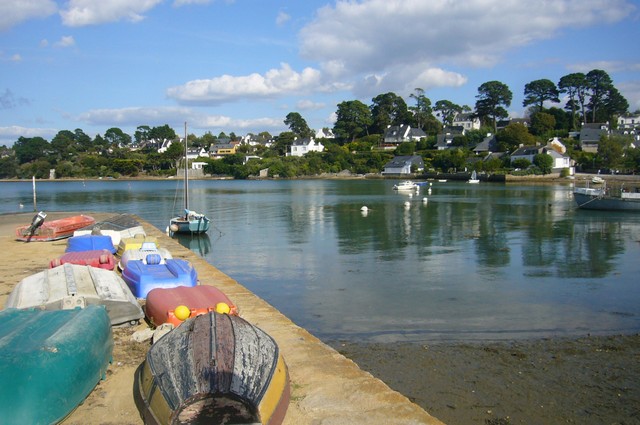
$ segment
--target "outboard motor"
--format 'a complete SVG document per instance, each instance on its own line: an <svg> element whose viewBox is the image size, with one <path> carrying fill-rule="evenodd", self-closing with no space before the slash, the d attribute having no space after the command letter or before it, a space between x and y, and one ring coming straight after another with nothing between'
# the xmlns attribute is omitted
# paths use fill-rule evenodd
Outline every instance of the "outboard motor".
<svg viewBox="0 0 640 425"><path fill-rule="evenodd" d="M28 229L28 233L29 235L33 235L36 230L43 224L47 215L47 214L42 211L40 211L33 218L29 228Z"/></svg>

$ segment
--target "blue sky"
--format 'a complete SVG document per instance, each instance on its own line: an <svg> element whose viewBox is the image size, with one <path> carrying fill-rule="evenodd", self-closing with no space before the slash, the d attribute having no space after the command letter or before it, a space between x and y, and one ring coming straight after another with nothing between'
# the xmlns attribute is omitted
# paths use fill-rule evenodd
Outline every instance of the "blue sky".
<svg viewBox="0 0 640 425"><path fill-rule="evenodd" d="M313 130L332 126L337 103L357 99L369 105L373 97L390 91L402 96L411 107L414 88L422 88L433 103L442 99L473 107L479 85L495 79L508 85L514 95L510 110L512 117L521 117L524 84L543 77L556 82L565 74L601 69L607 71L633 111L640 109L640 3L636 0L371 0L349 1L289 0L5 0L0 3L0 145L12 145L19 136L52 138L59 131L81 129L92 137L116 126L132 136L138 125L161 126L168 123L180 135L186 120L191 134L268 132L275 135L288 129L283 122L288 112L299 112Z"/></svg>

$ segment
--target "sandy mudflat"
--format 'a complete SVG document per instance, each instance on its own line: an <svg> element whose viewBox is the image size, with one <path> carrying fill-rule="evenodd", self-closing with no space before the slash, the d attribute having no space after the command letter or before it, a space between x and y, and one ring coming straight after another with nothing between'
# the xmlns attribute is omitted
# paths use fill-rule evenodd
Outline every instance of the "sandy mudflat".
<svg viewBox="0 0 640 425"><path fill-rule="evenodd" d="M566 338L490 343L386 344L356 344L336 342L330 345L368 371L449 425L488 424L640 424L640 335Z"/></svg>

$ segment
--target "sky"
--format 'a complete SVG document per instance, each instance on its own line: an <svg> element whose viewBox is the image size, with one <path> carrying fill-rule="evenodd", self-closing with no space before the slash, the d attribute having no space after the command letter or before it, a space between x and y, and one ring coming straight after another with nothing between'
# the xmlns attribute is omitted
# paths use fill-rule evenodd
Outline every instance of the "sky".
<svg viewBox="0 0 640 425"><path fill-rule="evenodd" d="M634 112L640 108L640 0L205 0L1 0L0 5L0 145L11 146L20 137L42 137L49 141L60 131L81 129L92 138L115 126L132 136L138 126L170 126L181 136L186 121L190 133L200 136L207 132L242 135L266 131L273 135L289 129L283 122L289 112L298 112L314 130L333 126L338 103L357 99L369 106L377 95L392 92L402 97L410 107L416 104L410 96L419 87L432 102L447 100L474 108L479 85L495 79L507 85L514 94L509 110L511 117L522 117L526 111L522 105L524 85L532 81L546 78L557 84L562 75L599 69L607 72Z"/></svg>

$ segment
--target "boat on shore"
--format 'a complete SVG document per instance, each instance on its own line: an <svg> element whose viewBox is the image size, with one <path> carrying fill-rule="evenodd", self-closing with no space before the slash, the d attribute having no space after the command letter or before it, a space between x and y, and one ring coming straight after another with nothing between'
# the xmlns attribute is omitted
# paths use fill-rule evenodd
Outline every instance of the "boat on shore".
<svg viewBox="0 0 640 425"><path fill-rule="evenodd" d="M468 179L468 183L474 184L478 184L480 181L477 176L477 174L475 170L472 171L469 181Z"/></svg>
<svg viewBox="0 0 640 425"><path fill-rule="evenodd" d="M122 277L129 287L136 298L146 298L150 290L157 288L174 288L180 286L192 287L197 285L197 273L191 263L185 260L172 258L166 260L162 264L160 255L156 254L149 254L144 262L139 260L129 261L126 266L122 271Z"/></svg>
<svg viewBox="0 0 640 425"><path fill-rule="evenodd" d="M16 240L28 242L35 241L54 241L71 237L76 230L89 226L95 223L95 219L87 215L80 215L72 216L50 221L46 221L46 214L40 211L33 219L31 224L22 226L16 228Z"/></svg>
<svg viewBox="0 0 640 425"><path fill-rule="evenodd" d="M60 422L82 403L100 381L106 378L106 373L112 358L114 343L108 315L104 307L95 305L82 309L47 311L36 309L23 310L11 308L0 311L0 374L3 384L0 389L0 422L8 424L55 424Z"/></svg>
<svg viewBox="0 0 640 425"><path fill-rule="evenodd" d="M605 181L602 187L593 188L589 187L578 187L574 189L573 194L578 207L582 209L617 211L640 211L640 193L637 189L633 191L628 190L622 185L618 188L612 188L607 186Z"/></svg>
<svg viewBox="0 0 640 425"><path fill-rule="evenodd" d="M122 252L118 266L120 270L124 270L130 261L141 261L147 265L147 257L151 254L155 254L160 256L160 264L164 264L167 259L173 259L172 254L167 249L158 247L155 242L143 242L139 248L131 249L127 249ZM155 257L151 257L155 261Z"/></svg>
<svg viewBox="0 0 640 425"><path fill-rule="evenodd" d="M143 362L136 371L134 385L134 400L144 422L148 424L180 424L211 423L280 425L284 419L290 399L290 386L287 366L274 339L264 331L237 316L212 312L187 320L181 325L167 333L151 346Z"/></svg>
<svg viewBox="0 0 640 425"><path fill-rule="evenodd" d="M5 304L5 308L57 310L72 309L78 307L85 308L91 305L101 305L105 306L112 325L135 323L144 317L144 312L122 278L115 271L89 266L66 263L60 266L48 269L24 278L17 284L9 295Z"/></svg>
<svg viewBox="0 0 640 425"><path fill-rule="evenodd" d="M419 186L414 182L410 180L405 180L394 185L393 188L394 190L403 191L410 191L419 189Z"/></svg>

